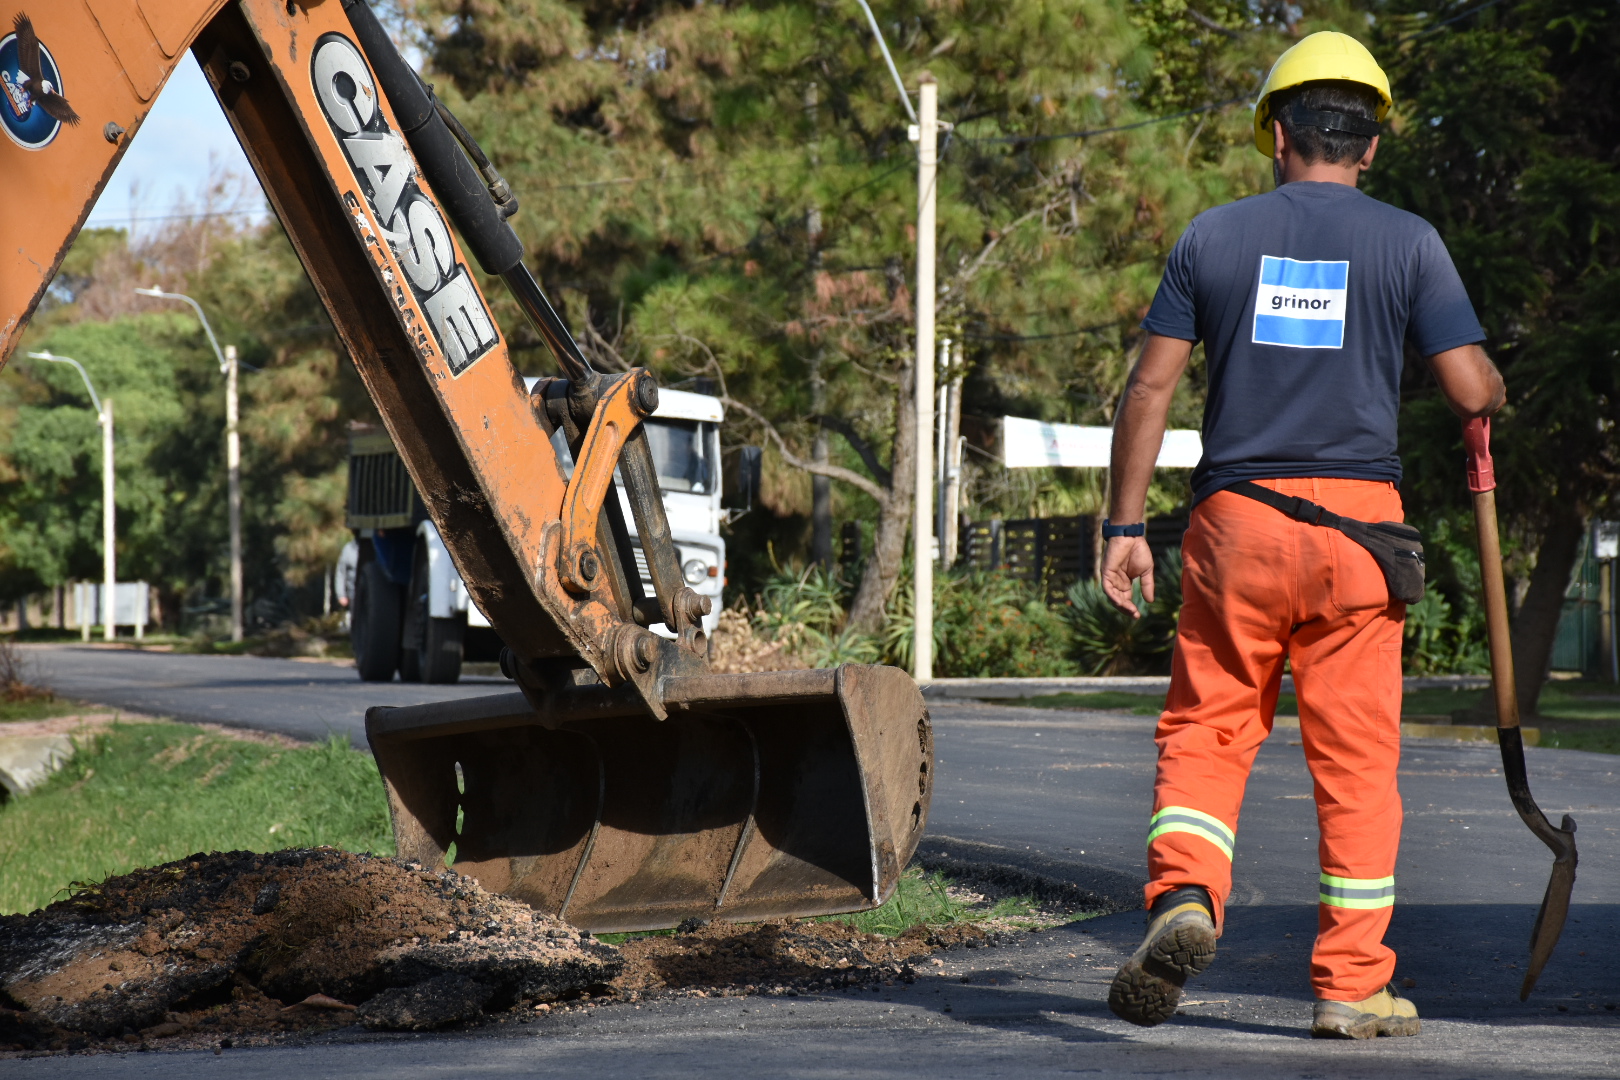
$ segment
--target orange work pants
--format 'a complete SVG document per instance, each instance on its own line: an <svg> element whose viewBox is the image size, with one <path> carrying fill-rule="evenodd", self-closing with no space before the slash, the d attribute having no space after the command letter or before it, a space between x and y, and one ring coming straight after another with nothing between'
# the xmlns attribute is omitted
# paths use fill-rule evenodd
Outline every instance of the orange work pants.
<svg viewBox="0 0 1620 1080"><path fill-rule="evenodd" d="M1383 942L1393 906L1393 877L1403 813L1397 787L1404 605L1390 598L1381 572L1369 553L1337 530L1296 522L1270 506L1224 490L1197 504L1183 542L1183 599L1169 693L1155 736L1159 752L1148 854L1147 904L1178 886L1199 885L1211 892L1220 926L1232 883L1232 854L1246 782L1257 750L1271 730L1285 659L1295 681L1304 751L1314 784L1320 840L1319 932L1312 955L1311 981L1318 998L1353 1002L1374 994L1391 980L1396 956ZM1402 520L1400 496L1392 484L1358 479L1258 480L1264 486L1319 503L1339 515L1371 521Z"/></svg>

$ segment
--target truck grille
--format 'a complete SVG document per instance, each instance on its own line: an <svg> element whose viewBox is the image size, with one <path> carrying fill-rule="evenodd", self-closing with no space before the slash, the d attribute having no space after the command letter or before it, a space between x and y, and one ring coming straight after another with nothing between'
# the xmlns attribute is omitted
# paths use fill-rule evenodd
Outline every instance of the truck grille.
<svg viewBox="0 0 1620 1080"><path fill-rule="evenodd" d="M414 486L402 460L395 453L354 455L349 459L347 527L354 529L406 527L412 524L417 502Z"/></svg>

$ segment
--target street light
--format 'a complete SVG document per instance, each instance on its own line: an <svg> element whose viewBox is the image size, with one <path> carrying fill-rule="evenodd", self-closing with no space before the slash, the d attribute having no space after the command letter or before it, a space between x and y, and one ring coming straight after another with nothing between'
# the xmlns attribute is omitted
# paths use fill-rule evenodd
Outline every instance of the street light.
<svg viewBox="0 0 1620 1080"><path fill-rule="evenodd" d="M182 301L190 305L196 313L219 362L221 371L226 377L226 425L230 545L231 641L236 642L243 640L243 589L241 519L240 448L238 429L238 363L235 346L228 345L222 350L200 305L188 295L169 292L154 287L133 289L139 295Z"/></svg>
<svg viewBox="0 0 1620 1080"><path fill-rule="evenodd" d="M103 552L104 586L102 604L104 639L109 642L115 640L115 588L116 584L113 413L113 401L102 402L82 365L77 360L55 355L48 351L28 353L31 358L72 365L78 371L91 398L102 432L103 476ZM84 632L88 637L88 624Z"/></svg>

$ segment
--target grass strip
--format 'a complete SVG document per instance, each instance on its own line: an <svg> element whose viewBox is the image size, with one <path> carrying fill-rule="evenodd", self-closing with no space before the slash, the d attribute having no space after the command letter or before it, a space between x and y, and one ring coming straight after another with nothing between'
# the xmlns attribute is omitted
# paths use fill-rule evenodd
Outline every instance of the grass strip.
<svg viewBox="0 0 1620 1080"><path fill-rule="evenodd" d="M1021 897L1003 898L986 907L973 906L949 895L950 880L942 874L913 866L904 871L891 898L879 907L865 911L821 917L818 921L845 923L860 932L897 936L917 926L944 926L990 919L1034 915L1035 905L1033 899Z"/></svg>
<svg viewBox="0 0 1620 1080"><path fill-rule="evenodd" d="M62 770L34 792L0 805L0 913L24 912L45 905L78 882L90 882L206 850L264 850L323 845L390 855L394 849L383 789L373 760L337 736L323 744L290 749L239 740L175 722L114 725L79 741L76 755Z"/></svg>
<svg viewBox="0 0 1620 1080"><path fill-rule="evenodd" d="M911 867L903 872L893 894L883 905L866 911L821 917L815 921L844 923L859 932L896 936L917 925L950 925L970 920L975 915L968 905L949 896L947 889L949 882L943 875L925 871L917 867Z"/></svg>
<svg viewBox="0 0 1620 1080"><path fill-rule="evenodd" d="M891 898L879 907L865 911L816 917L810 921L841 923L860 933L896 937L917 926L940 927L993 919L1013 919L1036 915L1036 905L1032 898L1003 898L986 907L971 905L949 895L950 878L912 866L903 873ZM678 932L672 929L595 935L599 940L615 945L641 938L672 935Z"/></svg>
<svg viewBox="0 0 1620 1080"><path fill-rule="evenodd" d="M52 697L41 697L17 701L0 700L0 725L7 722L40 720L61 716L117 712L115 709ZM0 728L0 735L4 735L4 730Z"/></svg>
<svg viewBox="0 0 1620 1080"><path fill-rule="evenodd" d="M1024 698L1004 703L1029 707L1057 709L1110 710L1127 710L1136 715L1148 715L1157 716L1163 710L1164 694L1140 694L1118 691L1099 691L1087 693L1075 693L1069 692Z"/></svg>

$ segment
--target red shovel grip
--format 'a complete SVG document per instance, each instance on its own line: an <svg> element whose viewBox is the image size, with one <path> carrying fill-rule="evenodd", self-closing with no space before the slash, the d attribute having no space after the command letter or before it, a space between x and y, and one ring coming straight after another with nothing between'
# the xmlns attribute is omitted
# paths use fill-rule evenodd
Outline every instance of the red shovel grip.
<svg viewBox="0 0 1620 1080"><path fill-rule="evenodd" d="M1470 491L1477 494L1495 489L1494 467L1489 448L1490 434L1490 418L1474 418L1466 422L1463 429L1463 437L1467 461L1467 480Z"/></svg>

